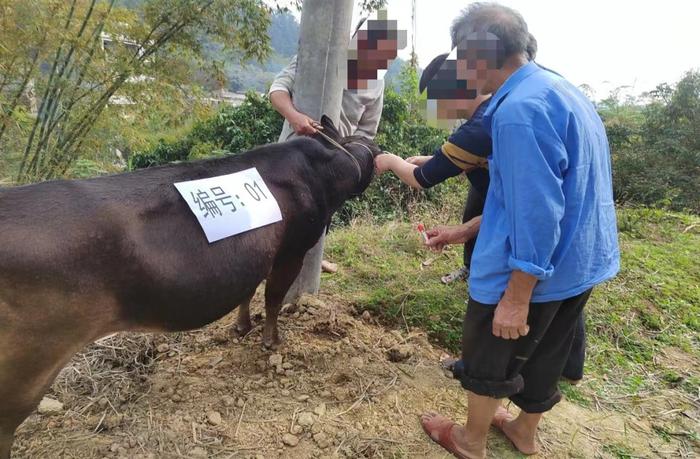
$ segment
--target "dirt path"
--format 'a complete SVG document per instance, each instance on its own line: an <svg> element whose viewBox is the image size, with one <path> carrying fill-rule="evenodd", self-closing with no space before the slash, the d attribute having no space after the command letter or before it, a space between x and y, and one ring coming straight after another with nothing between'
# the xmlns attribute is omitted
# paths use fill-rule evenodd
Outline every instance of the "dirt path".
<svg viewBox="0 0 700 459"><path fill-rule="evenodd" d="M168 335L120 335L100 341L70 363L48 395L64 404L63 410L53 415L35 413L19 429L13 457L125 458L226 457L260 458L401 457L441 458L448 456L425 437L416 419L420 413L431 408L464 419L467 398L457 382L445 375L438 363L442 351L428 343L420 332L388 331L368 317L354 317L352 309L337 298L307 299L297 310L287 309L280 320L286 341L277 354L261 350L259 327L241 342L228 335L228 327L235 319L235 313L199 332ZM672 437L664 443L647 422L614 412L589 410L564 400L546 419L541 433L542 457L621 457L618 450L623 444L636 457L694 456ZM519 457L501 436L493 432L490 439L490 458ZM253 307L261 308L258 297Z"/></svg>

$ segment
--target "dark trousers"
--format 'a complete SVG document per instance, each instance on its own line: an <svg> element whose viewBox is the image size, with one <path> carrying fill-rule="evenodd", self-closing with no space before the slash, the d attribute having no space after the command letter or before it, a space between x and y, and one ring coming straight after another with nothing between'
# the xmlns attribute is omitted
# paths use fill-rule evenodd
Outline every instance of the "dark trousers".
<svg viewBox="0 0 700 459"><path fill-rule="evenodd" d="M586 352L585 319L583 312L577 320L574 339L570 355L563 372L564 377L571 380L579 380L583 378L584 364ZM470 185L463 213L462 223L465 223L473 218L482 215L485 203L486 196L474 187ZM476 242L476 237L465 243L463 257L465 267L469 268L471 263L472 256Z"/></svg>
<svg viewBox="0 0 700 459"><path fill-rule="evenodd" d="M465 223L474 218L482 215L486 197L474 187L470 186L463 213L462 223ZM464 243L464 252L463 256L464 262L464 266L468 268L471 263L472 256L476 242L476 237Z"/></svg>
<svg viewBox="0 0 700 459"><path fill-rule="evenodd" d="M508 340L494 336L492 332L493 317L496 305L482 304L470 297L464 322L461 364L455 365L454 374L464 388L476 394L496 398L508 398L526 413L541 413L549 410L562 398L557 386L570 355L578 320L592 291L588 291L565 300L531 304L528 316L529 334L516 340Z"/></svg>

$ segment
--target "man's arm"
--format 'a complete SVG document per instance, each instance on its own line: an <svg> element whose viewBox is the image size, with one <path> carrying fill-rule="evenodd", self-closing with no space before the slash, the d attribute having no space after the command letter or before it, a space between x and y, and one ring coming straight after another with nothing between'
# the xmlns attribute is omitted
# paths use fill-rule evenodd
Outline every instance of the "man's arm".
<svg viewBox="0 0 700 459"><path fill-rule="evenodd" d="M460 225L446 226L442 226L426 231L428 239L425 245L436 251L440 251L447 245L458 244L462 244L472 239L477 236L481 224L482 216L477 216L467 222Z"/></svg>
<svg viewBox="0 0 700 459"><path fill-rule="evenodd" d="M282 90L278 90L270 93L269 97L272 105L289 123L297 135L310 135L315 134L319 126L316 121L304 114L296 110L293 104L290 94Z"/></svg>
<svg viewBox="0 0 700 459"><path fill-rule="evenodd" d="M396 155L389 153L379 154L375 159L375 168L378 174L381 174L387 171L391 171L405 184L415 189L422 190L423 188L416 179L414 173L415 169L419 166L412 164Z"/></svg>
<svg viewBox="0 0 700 459"><path fill-rule="evenodd" d="M509 227L511 251L508 263L513 271L506 290L494 313L493 334L506 339L516 339L528 333L527 319L532 292L538 281L546 280L553 275L555 267L550 262L560 238L560 224L566 208L562 186L564 173L568 164L568 157L562 141L554 132L535 131L532 127L520 124L497 126L494 132L494 156L500 175L505 210Z"/></svg>
<svg viewBox="0 0 700 459"><path fill-rule="evenodd" d="M290 62L275 78L269 90L268 95L273 108L287 120L297 135L311 135L315 133L318 127L314 120L297 110L293 105L292 96L297 66L297 59L296 55Z"/></svg>

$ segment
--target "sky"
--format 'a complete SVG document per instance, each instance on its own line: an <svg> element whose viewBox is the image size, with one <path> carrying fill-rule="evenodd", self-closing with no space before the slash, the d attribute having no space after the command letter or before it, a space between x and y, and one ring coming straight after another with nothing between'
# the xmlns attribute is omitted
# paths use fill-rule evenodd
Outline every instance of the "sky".
<svg viewBox="0 0 700 459"><path fill-rule="evenodd" d="M514 8L522 14L539 43L538 62L560 73L577 85L586 84L593 88L595 99L604 98L614 87L629 86L623 93L639 94L652 89L661 82L675 83L691 68L700 69L700 2L693 0L666 0L662 2L644 0L501 0L498 2ZM469 2L461 0L416 0L417 4L417 52L420 66L425 66L434 56L450 49L449 27L452 21ZM398 19L400 26L409 30L409 46L398 55L406 59L410 56L411 28L411 0L388 0L389 17ZM357 6L354 13L353 26L361 14Z"/></svg>

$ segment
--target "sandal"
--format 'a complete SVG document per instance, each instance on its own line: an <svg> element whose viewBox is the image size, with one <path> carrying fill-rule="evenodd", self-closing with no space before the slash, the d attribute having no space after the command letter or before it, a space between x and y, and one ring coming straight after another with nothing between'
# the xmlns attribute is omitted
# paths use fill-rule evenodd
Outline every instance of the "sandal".
<svg viewBox="0 0 700 459"><path fill-rule="evenodd" d="M441 421L436 429L431 430L427 427L426 423L421 417L421 424L425 432L430 438L432 440L453 455L459 459L469 459L468 457L460 452L460 449L454 442L451 435L452 428L458 424L446 418L442 421ZM422 416L431 416L431 420L440 415L436 413L427 413Z"/></svg>
<svg viewBox="0 0 700 459"><path fill-rule="evenodd" d="M464 266L446 275L441 278L441 282L446 285L458 280L466 280L469 275L469 269Z"/></svg>

